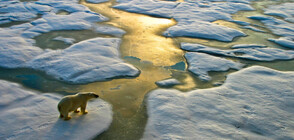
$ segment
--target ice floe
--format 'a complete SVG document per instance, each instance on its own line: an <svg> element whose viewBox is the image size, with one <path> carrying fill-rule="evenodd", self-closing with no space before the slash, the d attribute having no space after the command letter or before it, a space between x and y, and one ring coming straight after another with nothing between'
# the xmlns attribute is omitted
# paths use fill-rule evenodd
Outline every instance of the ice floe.
<svg viewBox="0 0 294 140"><path fill-rule="evenodd" d="M267 46L266 45L256 44L239 44L231 46L232 49L247 48L266 48Z"/></svg>
<svg viewBox="0 0 294 140"><path fill-rule="evenodd" d="M276 5L272 5L266 8L264 12L264 14L275 16L278 16L283 18L287 21L292 22L294 22L294 3L282 3L284 4Z"/></svg>
<svg viewBox="0 0 294 140"><path fill-rule="evenodd" d="M242 44L243 48L233 49L227 50L223 50L215 48L205 46L200 44L182 43L181 44L181 48L185 50L195 52L200 52L215 55L219 55L223 56L239 58L252 60L261 61L265 61L284 60L289 60L294 59L294 51L290 50L285 50L273 48L259 48L261 47L256 48L252 48L250 44L246 47L244 49L244 44L243 46Z"/></svg>
<svg viewBox="0 0 294 140"><path fill-rule="evenodd" d="M108 18L93 12L85 6L78 4L78 0L73 1L71 0L38 0L40 1L26 2L15 1L11 3L5 1L1 1L0 13L4 20L0 19L0 22L8 20L4 14L10 14L21 13L26 14L39 15L38 19L33 19L29 22L4 28L0 28L0 67L11 68L31 68L42 71L57 78L66 82L77 83L84 83L108 80L112 78L131 76L136 76L140 73L138 69L124 62L120 57L119 51L120 39L116 38L97 38L90 40L88 40L75 44L64 50L54 50L46 49L44 50L36 46L33 38L42 34L53 31L68 30L92 30L99 33L120 37L126 32L122 30L108 25L97 24L96 22L100 22L108 20ZM53 40L58 40L63 41L68 44L73 44L74 42L73 38L58 37ZM69 12L68 14L64 15L56 13L63 10ZM3 11L10 13L2 13Z"/></svg>
<svg viewBox="0 0 294 140"><path fill-rule="evenodd" d="M60 41L64 42L65 43L70 45L75 43L73 42L77 41L76 40L72 38L67 38L60 36L53 38L53 40Z"/></svg>
<svg viewBox="0 0 294 140"><path fill-rule="evenodd" d="M253 31L260 32L266 32L262 30L252 26L244 26L241 28L248 29L249 29Z"/></svg>
<svg viewBox="0 0 294 140"><path fill-rule="evenodd" d="M86 0L87 2L92 3L98 4L99 3L107 2L109 0Z"/></svg>
<svg viewBox="0 0 294 140"><path fill-rule="evenodd" d="M23 38L19 37L13 37L8 34L6 35L9 37L0 37L0 66L3 67L10 68L14 68L25 67L27 61L29 61L35 57L43 53L44 51L38 47L32 46L32 43L31 43ZM33 42L33 40L30 41Z"/></svg>
<svg viewBox="0 0 294 140"><path fill-rule="evenodd" d="M143 139L220 139L218 138L227 139L294 139L294 117L293 103L294 97L294 72L284 72L276 71L265 67L255 66L247 68L229 75L224 85L215 88L183 92L176 90L160 89L150 92L147 98L148 120L142 140Z"/></svg>
<svg viewBox="0 0 294 140"><path fill-rule="evenodd" d="M170 87L181 84L181 82L176 79L168 79L164 80L155 82L156 84L157 85L161 87Z"/></svg>
<svg viewBox="0 0 294 140"><path fill-rule="evenodd" d="M71 114L72 120L66 121L59 119L59 113L57 109L57 105L62 96L50 93L42 94L28 90L17 84L1 80L0 81L0 109L1 113L0 115L1 119L0 132L0 139L18 140L19 139L41 139L45 140L60 139L69 139L73 140L90 139L107 130L112 121L112 108L110 104L100 99L89 101L87 108L89 112L87 115L75 114Z"/></svg>
<svg viewBox="0 0 294 140"><path fill-rule="evenodd" d="M275 34L281 36L290 38L294 38L294 33L293 35L294 29L294 24L287 22L283 20L274 18L275 17L263 16L251 16L247 18L258 20L259 20L265 24L267 28L273 32Z"/></svg>
<svg viewBox="0 0 294 140"><path fill-rule="evenodd" d="M189 65L188 68L188 70L195 74L199 76L200 79L204 81L208 81L212 79L211 78L208 74L208 72L213 71L226 71L230 69L237 69L237 70L241 69L244 65L238 62L236 62L222 58L213 56L208 54L202 53L193 52L189 52L185 54L185 57Z"/></svg>
<svg viewBox="0 0 294 140"><path fill-rule="evenodd" d="M118 37L122 37L126 32L123 30L119 28L108 25L102 25L100 24L96 26L94 30L95 30L95 32L107 35L112 35Z"/></svg>
<svg viewBox="0 0 294 140"><path fill-rule="evenodd" d="M280 45L284 47L290 48L294 49L294 43L293 39L281 37L282 38L276 39L268 39L268 40Z"/></svg>
<svg viewBox="0 0 294 140"><path fill-rule="evenodd" d="M29 67L38 70L45 71L46 73L66 82L79 83L87 83L97 81L104 81L113 78L125 76L135 76L139 75L140 71L136 68L120 59L119 48L121 40L117 38L95 38L80 42L69 47L63 50L56 50L45 53L36 57L27 63L27 67Z"/></svg>
<svg viewBox="0 0 294 140"><path fill-rule="evenodd" d="M174 18L178 23L175 25L167 29L167 30L164 34L165 36L174 37L182 36L191 37L203 38L208 39L213 39L221 41L232 41L233 37L244 36L246 35L243 32L233 29L215 24L210 23L217 20L221 20L234 21L230 15L234 13L241 10L253 10L253 8L248 4L237 1L220 2L198 1L174 2L165 1L149 0L135 0L131 1L122 1L118 4L113 7L131 12L140 13L155 16L170 18Z"/></svg>

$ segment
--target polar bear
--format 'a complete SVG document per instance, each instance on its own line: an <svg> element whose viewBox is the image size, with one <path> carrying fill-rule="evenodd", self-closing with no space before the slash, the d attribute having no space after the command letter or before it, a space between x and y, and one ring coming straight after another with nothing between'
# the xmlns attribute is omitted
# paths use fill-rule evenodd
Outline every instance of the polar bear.
<svg viewBox="0 0 294 140"><path fill-rule="evenodd" d="M63 118L64 116L64 120L68 120L72 118L69 115L70 112L73 111L76 113L80 112L78 110L79 106L80 108L80 109L83 114L87 114L88 113L86 110L87 101L93 98L97 98L100 97L96 94L92 92L81 92L74 95L69 95L62 98L58 105L58 110L60 113L60 118Z"/></svg>

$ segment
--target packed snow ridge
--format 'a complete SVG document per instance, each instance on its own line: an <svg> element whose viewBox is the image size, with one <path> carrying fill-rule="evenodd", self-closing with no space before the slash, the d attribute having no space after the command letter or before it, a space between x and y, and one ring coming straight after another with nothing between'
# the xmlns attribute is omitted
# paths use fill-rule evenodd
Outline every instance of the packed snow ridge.
<svg viewBox="0 0 294 140"><path fill-rule="evenodd" d="M218 40L221 41L232 41L234 37L242 36L246 36L243 32L230 28L212 23L211 22L218 20L234 21L230 15L242 10L255 10L249 5L250 1L248 0L239 0L220 2L214 2L214 0L209 1L205 0L196 1L174 2L154 0L119 0L117 5L114 6L114 8L125 10L131 12L141 13L153 16L156 16L168 18L174 18L178 22L177 25L171 27L167 29L164 33L165 36L172 37L184 36Z"/></svg>
<svg viewBox="0 0 294 140"><path fill-rule="evenodd" d="M289 60L294 59L294 51L292 50L285 50L273 48L266 48L263 46L257 46L253 44L243 44L235 46L232 47L237 49L223 50L219 49L205 46L200 44L182 43L181 42L181 47L183 50L195 52L200 52L215 55L225 56L230 57L246 59L260 61L265 61L284 60Z"/></svg>
<svg viewBox="0 0 294 140"><path fill-rule="evenodd" d="M282 72L264 67L254 66L239 71L229 75L223 86L214 88L190 91L191 92L183 92L176 90L160 89L150 92L147 97L148 121L145 130L144 135L142 139L206 139L273 139L294 139L294 117L290 117L294 115L294 106L293 102L294 98L294 72Z"/></svg>
<svg viewBox="0 0 294 140"><path fill-rule="evenodd" d="M0 116L1 120L0 131L0 139L18 140L19 139L41 139L45 140L62 139L69 139L73 140L90 139L107 130L112 121L112 109L111 105L101 99L97 99L89 102L87 108L89 112L87 115L75 114L71 114L72 119L69 121L65 121L59 118L59 113L57 109L57 105L62 96L50 93L41 94L34 91L28 90L17 84L1 80L0 81L0 109L1 113Z"/></svg>

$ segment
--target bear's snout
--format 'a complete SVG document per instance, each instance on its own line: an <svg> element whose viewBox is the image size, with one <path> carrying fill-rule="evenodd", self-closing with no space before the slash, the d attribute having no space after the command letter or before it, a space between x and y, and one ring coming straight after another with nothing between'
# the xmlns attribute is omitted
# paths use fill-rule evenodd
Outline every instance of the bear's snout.
<svg viewBox="0 0 294 140"><path fill-rule="evenodd" d="M100 96L96 94L94 95L96 99L97 98Z"/></svg>

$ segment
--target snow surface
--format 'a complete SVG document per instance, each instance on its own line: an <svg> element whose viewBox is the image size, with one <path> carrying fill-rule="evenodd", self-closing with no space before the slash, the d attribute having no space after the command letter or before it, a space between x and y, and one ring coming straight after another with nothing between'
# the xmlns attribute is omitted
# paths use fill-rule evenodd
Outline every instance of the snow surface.
<svg viewBox="0 0 294 140"><path fill-rule="evenodd" d="M122 37L126 32L123 30L119 28L112 26L108 25L104 25L100 24L101 25L97 25L95 28L95 31L98 33L109 35L112 35L118 37Z"/></svg>
<svg viewBox="0 0 294 140"><path fill-rule="evenodd" d="M42 94L28 90L17 84L1 80L0 81L0 112L1 110L0 119L0 139L14 140L23 139L37 139L48 140L69 139L73 140L90 139L108 129L112 121L112 108L110 104L100 99L89 101L87 109L89 113L85 115L77 114L71 114L72 120L66 121L59 119L59 113L57 109L57 105L62 96L50 93Z"/></svg>
<svg viewBox="0 0 294 140"><path fill-rule="evenodd" d="M203 1L188 1L179 3L179 2L160 1L156 0L135 0L131 1L127 0L124 1L117 1L120 3L116 5L115 4L114 8L125 10L131 12L141 13L153 16L156 16L168 18L174 18L178 23L172 27L168 28L164 35L170 37L176 37L181 36L202 38L209 39L213 39L221 41L232 41L234 37L241 36L246 36L243 32L223 26L211 23L212 22L217 20L221 20L234 21L230 15L242 10L255 10L249 5L249 1L245 2L237 1L217 2Z"/></svg>
<svg viewBox="0 0 294 140"><path fill-rule="evenodd" d="M282 3L284 4L276 5L272 5L266 8L264 14L275 16L278 16L283 18L287 21L292 22L294 22L294 3Z"/></svg>
<svg viewBox="0 0 294 140"><path fill-rule="evenodd" d="M242 28L246 29L250 29L250 30L258 32L263 32L264 33L266 32L262 30L252 26L243 26Z"/></svg>
<svg viewBox="0 0 294 140"><path fill-rule="evenodd" d="M75 44L64 50L54 50L46 49L44 50L36 46L33 38L47 32L63 30L93 30L100 33L120 37L126 32L122 30L108 25L95 24L96 22L100 22L108 20L108 18L93 12L85 6L79 4L77 0L38 0L40 1L25 2L15 1L11 2L3 1L0 2L0 25L4 21L17 21L15 20L9 20L5 14L27 14L35 16L39 14L39 18L33 19L29 22L4 28L0 28L0 67L11 68L32 68L38 70L44 71L48 74L53 76L61 80L72 83L84 83L107 80L113 78L128 76L136 76L140 73L138 69L124 62L120 57L119 51L120 39L114 38L97 38L90 40L83 41L79 43ZM60 40L66 43L71 44L75 41L70 38L59 37L54 40ZM56 14L60 11L66 11L70 14L64 15ZM22 17L29 17L25 15Z"/></svg>
<svg viewBox="0 0 294 140"><path fill-rule="evenodd" d="M181 44L181 48L184 50L195 52L200 52L214 55L218 55L230 57L246 59L260 61L265 61L284 60L289 60L294 59L294 51L292 50L285 50L273 48L252 48L252 47L249 43L248 47L245 47L244 49L244 43L243 46L242 44L243 48L228 50L223 50L215 48L208 47L200 44L182 43Z"/></svg>
<svg viewBox="0 0 294 140"><path fill-rule="evenodd" d="M120 59L119 48L121 40L117 38L96 38L92 39L86 40L73 45L66 49L62 50L56 50L45 53L36 57L26 64L27 66L34 69L44 71L48 74L53 76L61 80L74 83L87 83L97 81L104 81L113 78L124 76L137 76L140 72L139 70L131 65L124 62Z"/></svg>
<svg viewBox="0 0 294 140"><path fill-rule="evenodd" d="M251 16L247 18L258 20L259 20L265 24L267 28L273 32L274 34L285 37L292 38L293 40L294 36L294 24L287 22L283 20L274 18L275 17L263 16Z"/></svg>
<svg viewBox="0 0 294 140"><path fill-rule="evenodd" d="M292 117L294 114L294 93L294 72L284 72L276 71L265 67L256 66L247 68L229 75L224 85L215 88L183 92L176 90L160 89L150 92L147 97L148 121L145 130L144 135L142 139L218 139L265 139L269 140L284 139L294 139L294 118Z"/></svg>
<svg viewBox="0 0 294 140"><path fill-rule="evenodd" d="M161 87L170 87L181 84L181 82L176 79L166 79L164 80L155 82L156 84L157 85Z"/></svg>
<svg viewBox="0 0 294 140"><path fill-rule="evenodd" d="M285 47L289 48L294 49L294 41L291 39L286 38L282 37L281 38L275 39L268 39L268 40L280 45L284 47Z"/></svg>
<svg viewBox="0 0 294 140"><path fill-rule="evenodd" d="M74 44L74 43L76 40L72 38L66 38L62 36L58 36L58 37L53 38L53 40L65 42L63 43L68 44L70 45Z"/></svg>
<svg viewBox="0 0 294 140"><path fill-rule="evenodd" d="M213 71L226 71L230 69L237 69L237 70L241 69L244 65L240 63L229 60L222 58L213 56L208 54L202 53L193 52L189 52L185 54L185 57L189 65L188 70L195 74L199 76L200 79L204 81L208 81L212 79L211 78L208 74L208 72Z"/></svg>
<svg viewBox="0 0 294 140"><path fill-rule="evenodd" d="M267 46L266 45L258 44L239 44L231 46L232 49L247 48L266 48Z"/></svg>
<svg viewBox="0 0 294 140"><path fill-rule="evenodd" d="M108 0L86 0L86 2L98 4L99 3L108 2Z"/></svg>

